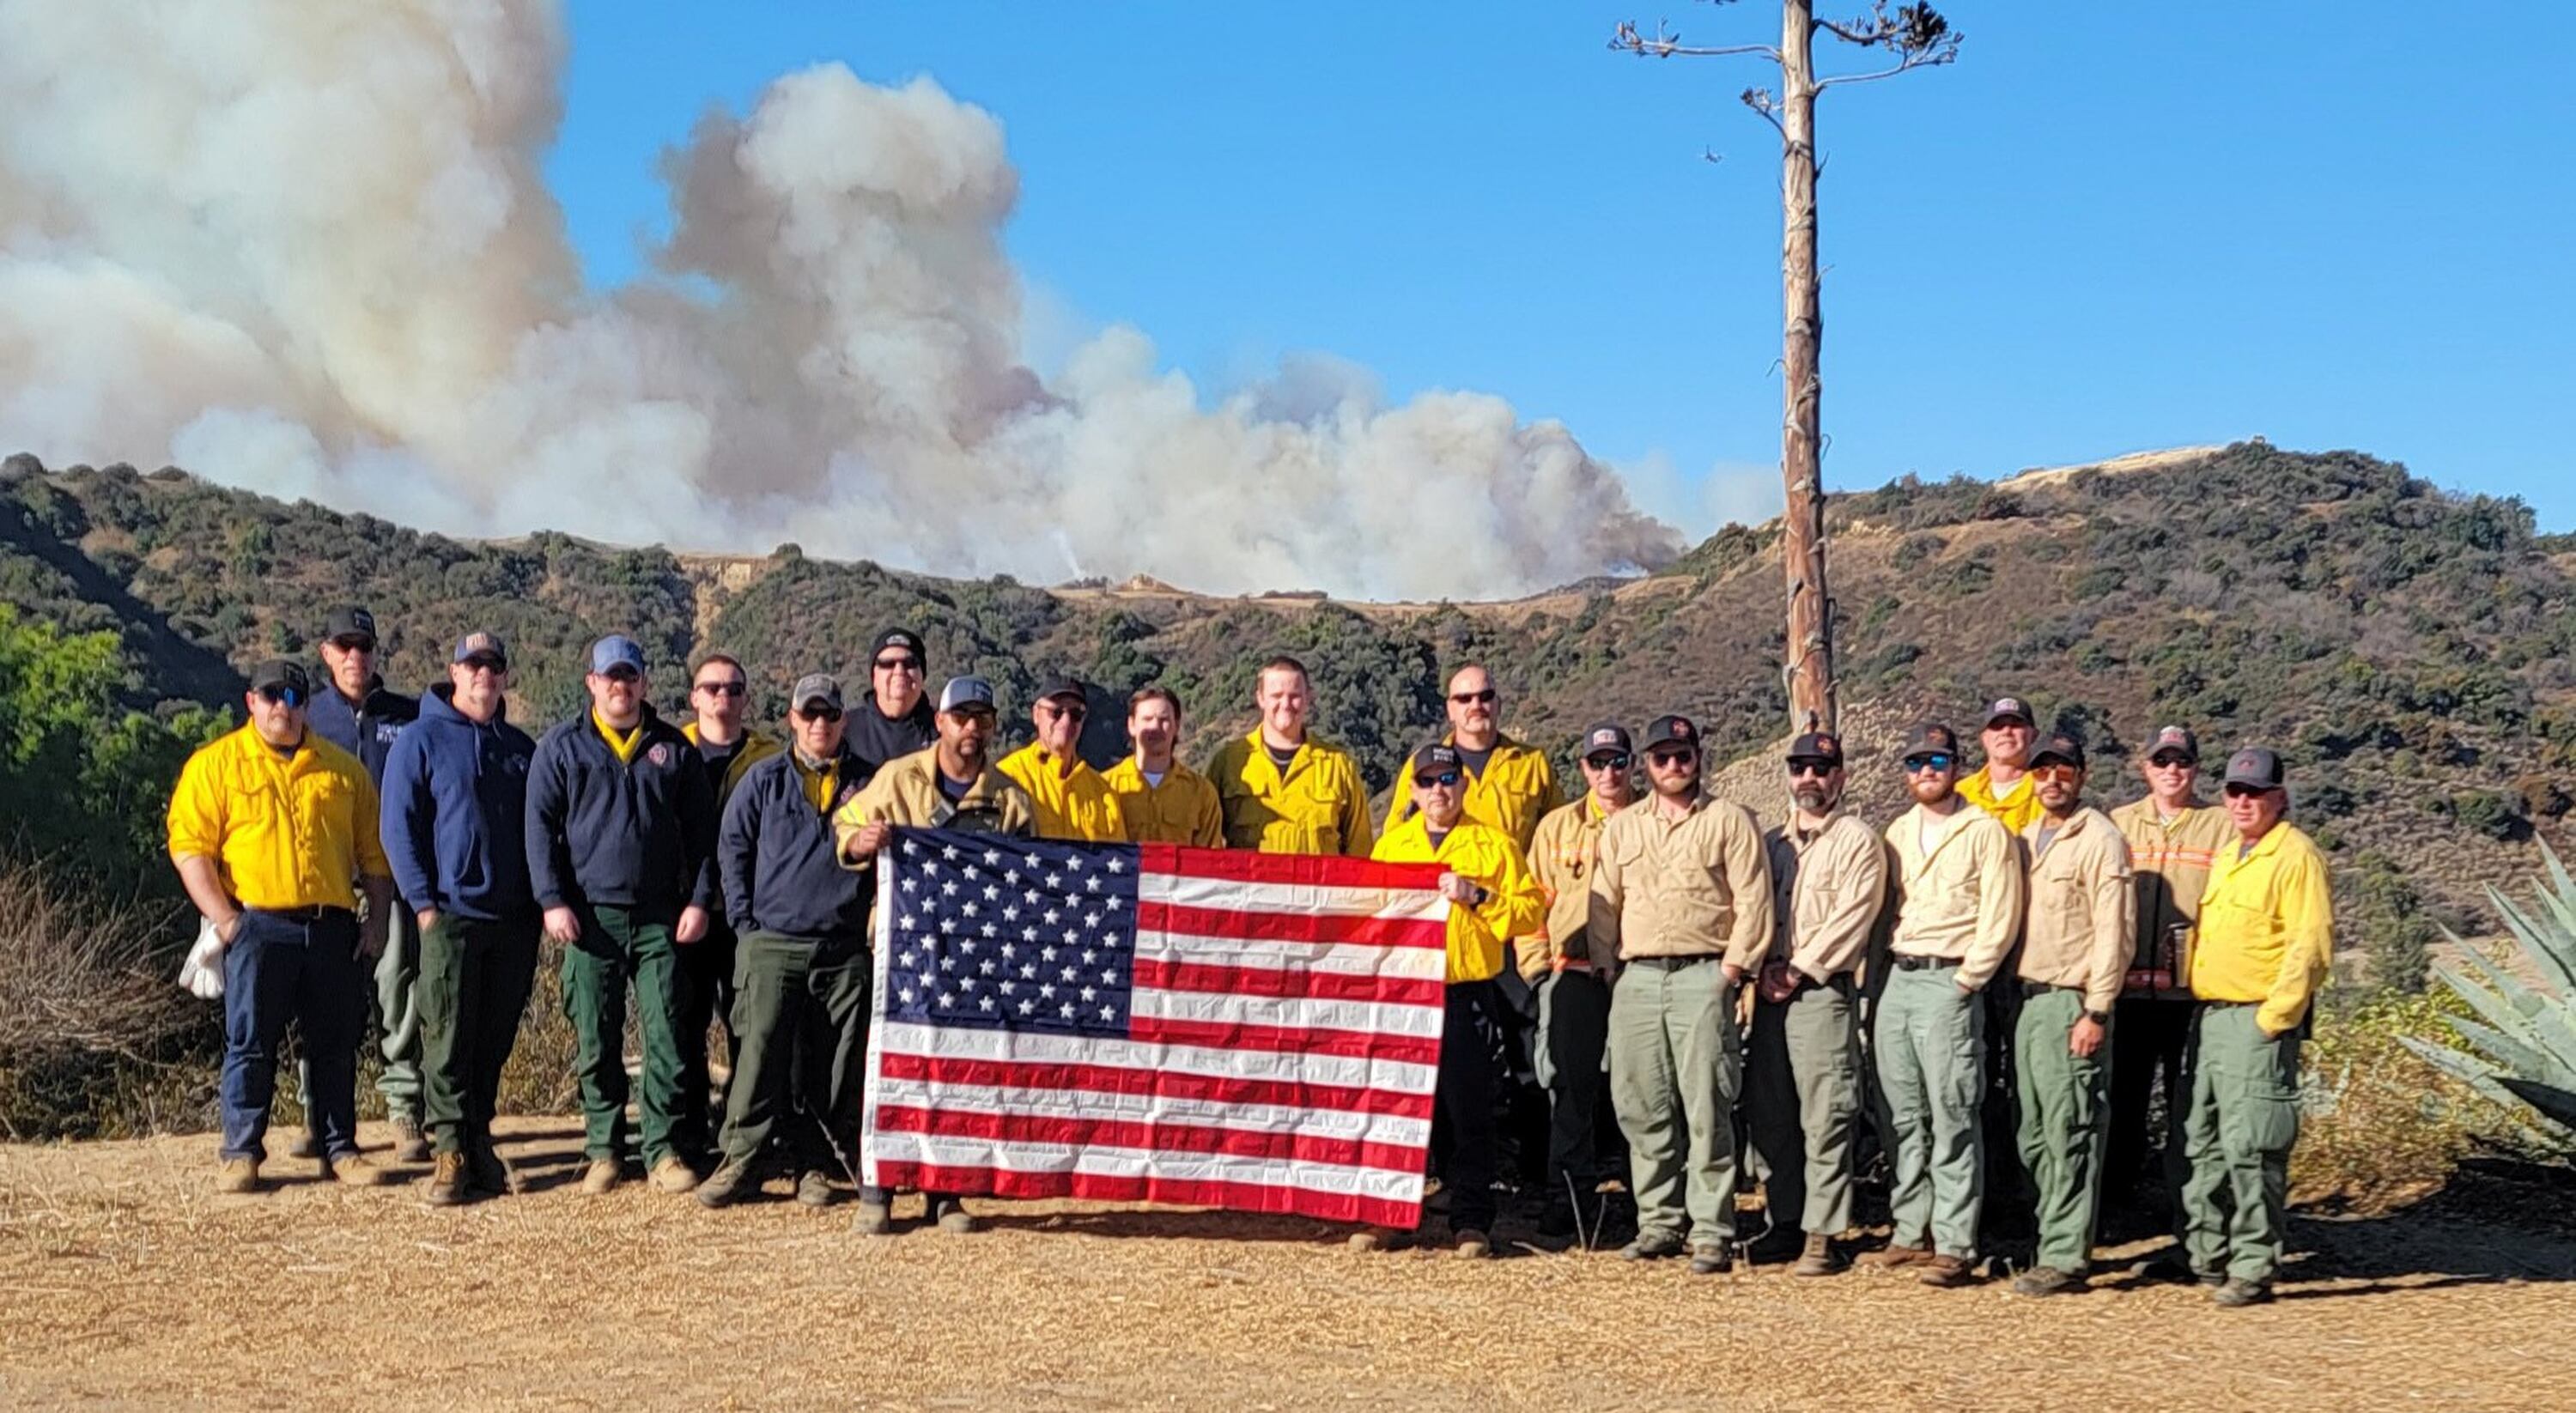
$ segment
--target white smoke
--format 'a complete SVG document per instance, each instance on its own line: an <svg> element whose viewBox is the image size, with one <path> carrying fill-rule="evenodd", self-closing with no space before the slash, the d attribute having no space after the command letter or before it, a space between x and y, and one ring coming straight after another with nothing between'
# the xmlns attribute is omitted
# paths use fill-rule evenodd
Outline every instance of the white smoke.
<svg viewBox="0 0 2576 1413"><path fill-rule="evenodd" d="M649 277L605 295L586 293L540 164L558 122L565 33L557 5L503 0L0 0L0 431L0 447L63 461L166 461L273 494L311 497L465 535L557 528L613 540L757 551L791 538L813 552L958 573L1154 575L1214 592L1302 586L1366 596L1497 596L1671 557L1678 534L1633 507L1619 479L1554 422L1524 423L1498 398L1441 392L1389 407L1364 372L1326 360L1293 361L1267 384L1215 399L1166 370L1141 332L1114 327L1078 347L1050 382L1021 365L1021 288L1000 241L1018 192L999 121L927 80L880 88L833 63L776 80L747 116L712 115L662 161L676 216Z"/></svg>

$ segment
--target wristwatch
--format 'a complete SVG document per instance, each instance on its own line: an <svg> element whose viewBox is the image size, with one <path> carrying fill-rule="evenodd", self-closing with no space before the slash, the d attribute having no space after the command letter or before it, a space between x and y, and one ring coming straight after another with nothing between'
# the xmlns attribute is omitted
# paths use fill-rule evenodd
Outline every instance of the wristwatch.
<svg viewBox="0 0 2576 1413"><path fill-rule="evenodd" d="M2092 1010L2088 1010L2083 1013L2085 1019L2090 1021L2099 1026L2107 1026L2111 1020L2110 1013Z"/></svg>

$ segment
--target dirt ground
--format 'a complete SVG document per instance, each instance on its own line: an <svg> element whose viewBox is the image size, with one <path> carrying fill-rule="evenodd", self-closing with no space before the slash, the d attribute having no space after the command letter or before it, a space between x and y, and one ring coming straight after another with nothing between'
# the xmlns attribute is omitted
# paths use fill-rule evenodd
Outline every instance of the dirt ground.
<svg viewBox="0 0 2576 1413"><path fill-rule="evenodd" d="M1883 1271L1798 1281L1776 1266L1695 1280L1673 1262L1632 1267L1610 1255L1533 1252L1475 1265L1437 1253L1352 1254L1320 1223L1068 1204L982 1204L993 1229L975 1236L854 1237L847 1204L817 1213L783 1197L718 1213L632 1185L601 1199L577 1193L578 1129L570 1119L509 1120L505 1148L536 1190L452 1211L426 1208L415 1186L349 1191L311 1180L312 1163L272 1161L273 1190L244 1198L213 1195L211 1138L0 1149L0 1404L18 1406L692 1407L1418 1409L2390 1407L2528 1409L2568 1406L2564 1342L2576 1312L2576 1240L2421 1212L2373 1221L2303 1219L2301 1255L2274 1306L2236 1313L2210 1309L2199 1292L2111 1277L2084 1296L2034 1302L1990 1285L1941 1293Z"/></svg>

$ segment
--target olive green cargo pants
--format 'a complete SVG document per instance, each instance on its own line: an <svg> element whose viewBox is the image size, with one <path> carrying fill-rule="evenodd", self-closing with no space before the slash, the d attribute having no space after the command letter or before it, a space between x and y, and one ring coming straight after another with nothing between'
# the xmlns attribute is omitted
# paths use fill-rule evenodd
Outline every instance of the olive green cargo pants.
<svg viewBox="0 0 2576 1413"><path fill-rule="evenodd" d="M692 1095L684 1082L687 1069L680 1051L677 961L672 918L601 904L583 909L581 937L563 953L563 1006L576 1034L576 1068L585 1123L585 1153L592 1159L625 1157L629 1084L624 1062L626 994L630 980L635 990L643 1050L639 1108L643 1159L648 1169L669 1155L693 1162L698 1155L686 1139L691 1130L703 1135L708 1096L702 1087ZM703 1050L704 1033L689 1038Z"/></svg>
<svg viewBox="0 0 2576 1413"><path fill-rule="evenodd" d="M1875 1029L1876 1059L1891 1128L1893 1175L1890 1195L1894 1244L1920 1247L1928 1240L1938 1253L1972 1261L1977 1254L1978 1220L1983 1193L1984 1147L1980 1108L1984 1085L1985 999L1956 985L1957 967L1953 965L1893 970L1880 1000Z"/></svg>
<svg viewBox="0 0 2576 1413"><path fill-rule="evenodd" d="M741 1046L727 1098L721 1145L726 1162L745 1162L759 1157L782 1122L799 1171L855 1177L872 973L870 952L856 936L808 940L755 930L739 936L730 1025Z"/></svg>
<svg viewBox="0 0 2576 1413"><path fill-rule="evenodd" d="M1631 1149L1631 1177L1641 1236L1682 1236L1687 1220L1689 1243L1702 1248L1732 1245L1735 1229L1736 1148L1733 1113L1741 1088L1742 1063L1734 1013L1734 992L1718 959L1704 958L1674 966L1653 958L1628 962L1612 991L1609 1044L1614 1109Z"/></svg>
<svg viewBox="0 0 2576 1413"><path fill-rule="evenodd" d="M2270 1283L2281 1265L2287 1233L2287 1164L2300 1127L2299 1092L2301 1029L2266 1037L2257 1023L2258 1005L2203 1002L2196 1006L2186 1063L2190 1100L2185 1122L2186 1179L2182 1191L2187 1256L2197 1273Z"/></svg>
<svg viewBox="0 0 2576 1413"><path fill-rule="evenodd" d="M1793 1220L1806 1233L1835 1236L1852 1226L1851 1186L1854 1130L1859 1107L1859 1042L1851 980L1846 974L1831 985L1805 987L1785 1002L1756 1004L1748 1069L1750 1124L1753 1147L1765 1167L1766 1201L1775 1233L1786 1231Z"/></svg>
<svg viewBox="0 0 2576 1413"><path fill-rule="evenodd" d="M2069 1048L2071 1031L2084 1012L2082 992L2056 987L2024 999L2017 1025L2017 1142L2036 1189L2037 1264L2078 1275L2089 1270L2108 1133L2109 1039L2089 1057L2077 1057Z"/></svg>

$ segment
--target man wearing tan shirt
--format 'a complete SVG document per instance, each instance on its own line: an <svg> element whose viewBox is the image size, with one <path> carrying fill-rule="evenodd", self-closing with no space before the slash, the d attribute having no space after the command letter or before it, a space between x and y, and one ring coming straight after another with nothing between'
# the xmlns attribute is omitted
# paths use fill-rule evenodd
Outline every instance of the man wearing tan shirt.
<svg viewBox="0 0 2576 1413"><path fill-rule="evenodd" d="M1973 1280L1985 1153L1979 1118L1986 1043L1986 1009L1980 994L2010 952L2020 925L2025 884L2013 836L1992 815L1970 806L1956 790L1960 762L1956 734L1946 725L1925 722L1909 732L1902 757L1914 805L1885 831L1898 870L1899 912L1891 948L1891 973L1876 1012L1875 1058L1891 1121L1893 1238L1873 1263L1893 1267L1922 1265L1925 1284L1954 1287Z"/></svg>
<svg viewBox="0 0 2576 1413"><path fill-rule="evenodd" d="M2042 812L2021 834L2030 860L2027 919L2019 970L2022 1001L2016 1032L2019 1149L2036 1187L2037 1263L2013 1282L2015 1293L2039 1296L2079 1291L2086 1287L2107 1132L2111 1013L2136 947L2132 873L2128 844L2106 814L2081 803L2087 761L2081 741L2055 732L2031 756L2030 775Z"/></svg>
<svg viewBox="0 0 2576 1413"><path fill-rule="evenodd" d="M2201 897L2218 851L2232 843L2235 833L2225 811L2202 802L2196 791L2200 770L2197 736L2185 726L2167 725L2152 736L2141 768L2148 794L2109 813L2130 847L2134 877L2137 953L2114 1011L2110 1134L2104 1171L2106 1204L2116 1211L2143 1175L2149 1138L2147 1119L2155 1089L2161 1080L2169 1122L2162 1137L2162 1182L2169 1206L2178 1214L2183 1170L2182 1116L2189 1104L2183 1064L2191 1012L2190 953Z"/></svg>
<svg viewBox="0 0 2576 1413"><path fill-rule="evenodd" d="M1841 739L1831 733L1808 733L1793 740L1786 765L1794 808L1788 823L1765 836L1774 894L1775 945L1758 983L1749 1078L1753 1147L1767 1171L1765 1187L1772 1234L1783 1238L1802 1228L1804 1243L1792 1274L1821 1277L1843 1269L1832 1239L1852 1225L1852 1137L1859 1104L1859 1047L1855 993L1870 934L1883 907L1887 872L1883 839L1862 821L1839 810L1846 782Z"/></svg>
<svg viewBox="0 0 2576 1413"><path fill-rule="evenodd" d="M1595 942L1613 951L1621 967L1609 1017L1613 1104L1630 1147L1639 1234L1621 1255L1642 1261L1689 1252L1693 1274L1717 1274L1732 1268L1736 1171L1733 1113L1743 1077L1735 1017L1736 988L1759 968L1772 943L1772 893L1758 828L1749 812L1704 790L1700 733L1686 717L1664 716L1648 726L1645 744L1652 795L1617 813L1604 827L1592 889Z"/></svg>
<svg viewBox="0 0 2576 1413"><path fill-rule="evenodd" d="M1588 790L1583 798L1550 811L1537 826L1529 861L1550 903L1542 932L1517 941L1518 970L1537 996L1538 1018L1532 1046L1535 1076L1549 1099L1548 1193L1539 1231L1544 1236L1588 1235L1599 1227L1601 1174L1597 1130L1610 1009L1610 948L1592 937L1591 883L1603 825L1636 800L1630 733L1616 724L1600 723L1586 731L1580 765Z"/></svg>

